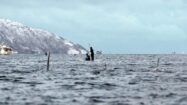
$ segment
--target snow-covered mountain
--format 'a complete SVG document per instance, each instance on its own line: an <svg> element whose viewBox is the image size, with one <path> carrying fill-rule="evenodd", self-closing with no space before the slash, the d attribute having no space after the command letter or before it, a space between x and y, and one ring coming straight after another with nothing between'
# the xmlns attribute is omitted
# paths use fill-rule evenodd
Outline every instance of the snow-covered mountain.
<svg viewBox="0 0 187 105"><path fill-rule="evenodd" d="M13 50L14 51L20 53L43 53L49 51L52 53L72 54L82 54L86 52L86 51L83 47L78 44L76 44L65 39L61 37L47 31L43 31L45 30L31 28L20 23L11 21L6 19L0 19L0 44L4 44L11 47Z"/></svg>

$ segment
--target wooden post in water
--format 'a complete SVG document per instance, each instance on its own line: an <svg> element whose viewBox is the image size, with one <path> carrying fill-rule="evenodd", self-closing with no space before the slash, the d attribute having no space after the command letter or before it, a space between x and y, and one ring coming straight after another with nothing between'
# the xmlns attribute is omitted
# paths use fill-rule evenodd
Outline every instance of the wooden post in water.
<svg viewBox="0 0 187 105"><path fill-rule="evenodd" d="M50 52L48 52L48 56L47 65L47 71L49 71L49 67L50 57Z"/></svg>
<svg viewBox="0 0 187 105"><path fill-rule="evenodd" d="M159 57L157 60L157 67L159 67L160 59Z"/></svg>

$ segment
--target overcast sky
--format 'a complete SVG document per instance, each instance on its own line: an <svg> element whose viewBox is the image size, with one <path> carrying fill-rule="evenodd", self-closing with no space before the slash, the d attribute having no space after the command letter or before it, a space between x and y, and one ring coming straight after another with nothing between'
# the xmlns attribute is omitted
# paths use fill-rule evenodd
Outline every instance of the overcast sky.
<svg viewBox="0 0 187 105"><path fill-rule="evenodd" d="M0 18L5 18L16 21L20 22L31 27L44 29L61 36L71 41L78 43L82 45L86 48L88 48L90 43L96 50L101 50L105 53L170 53L174 51L181 53L187 53L187 0L0 0Z"/></svg>

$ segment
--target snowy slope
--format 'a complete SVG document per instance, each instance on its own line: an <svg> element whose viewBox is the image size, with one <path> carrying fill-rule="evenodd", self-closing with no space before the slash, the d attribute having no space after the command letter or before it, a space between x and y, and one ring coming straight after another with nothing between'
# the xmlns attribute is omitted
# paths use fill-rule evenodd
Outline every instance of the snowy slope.
<svg viewBox="0 0 187 105"><path fill-rule="evenodd" d="M72 54L82 54L86 52L86 51L83 47L78 44L74 44L73 42L66 40L63 38L47 31L43 31L45 30L31 28L20 23L11 21L6 19L0 19L0 43L3 43L9 46L13 49L13 51L20 53L43 53L47 51L51 51L53 53Z"/></svg>

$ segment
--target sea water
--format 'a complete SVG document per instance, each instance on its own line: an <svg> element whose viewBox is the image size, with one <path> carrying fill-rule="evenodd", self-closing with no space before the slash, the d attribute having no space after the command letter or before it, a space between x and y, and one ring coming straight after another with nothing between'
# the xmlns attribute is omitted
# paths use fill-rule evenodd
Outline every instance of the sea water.
<svg viewBox="0 0 187 105"><path fill-rule="evenodd" d="M187 105L187 55L96 55L95 61L85 61L85 55L59 55L51 54L49 71L47 71L47 56L39 54L13 54L11 55L0 55L0 105Z"/></svg>

